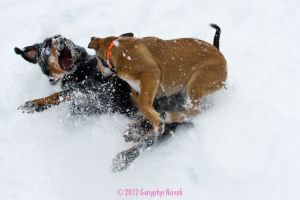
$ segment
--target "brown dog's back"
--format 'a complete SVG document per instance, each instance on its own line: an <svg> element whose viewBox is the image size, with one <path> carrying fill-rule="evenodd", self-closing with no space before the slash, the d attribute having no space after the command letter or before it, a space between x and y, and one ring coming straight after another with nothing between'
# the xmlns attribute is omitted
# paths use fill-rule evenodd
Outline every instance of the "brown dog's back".
<svg viewBox="0 0 300 200"><path fill-rule="evenodd" d="M157 96L163 96L177 93L184 88L194 72L204 73L208 77L211 71L211 76L220 76L218 77L213 77L214 80L219 79L223 81L226 79L226 62L220 51L212 45L204 41L190 38L183 38L171 40L164 40L152 37L139 38L141 39L131 38L122 39L122 45L124 41L127 53L138 51L142 51L144 56L146 54L149 60L154 61L161 72L160 86L157 92ZM140 57L135 58L133 57L134 60L141 59ZM142 66L136 66L140 68ZM148 59L143 58L144 60Z"/></svg>

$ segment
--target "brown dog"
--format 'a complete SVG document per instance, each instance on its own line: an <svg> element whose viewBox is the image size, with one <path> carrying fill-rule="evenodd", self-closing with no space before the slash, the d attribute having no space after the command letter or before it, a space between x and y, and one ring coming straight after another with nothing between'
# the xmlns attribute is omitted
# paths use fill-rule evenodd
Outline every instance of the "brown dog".
<svg viewBox="0 0 300 200"><path fill-rule="evenodd" d="M143 115L151 122L155 134L161 134L164 130L164 126L163 122L167 123L182 122L194 116L199 113L199 105L202 98L207 95L219 89L223 86L227 76L227 71L226 60L218 48L219 44L220 28L215 24L210 25L217 30L214 39L214 46L204 41L190 38L184 38L169 40L164 40L154 37L134 38L132 34L122 35L118 37L113 36L105 38L98 38L92 37L88 47L96 50L98 62L97 68L105 76L109 76L114 74L129 83L132 89L132 96ZM155 97L169 96L180 92L185 91L187 99L186 111L180 112L167 112L164 121L163 121L153 107L153 102Z"/></svg>

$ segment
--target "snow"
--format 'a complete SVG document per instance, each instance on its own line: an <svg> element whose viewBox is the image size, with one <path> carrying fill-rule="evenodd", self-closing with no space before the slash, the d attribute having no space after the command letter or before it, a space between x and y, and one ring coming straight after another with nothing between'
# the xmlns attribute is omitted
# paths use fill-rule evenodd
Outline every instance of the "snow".
<svg viewBox="0 0 300 200"><path fill-rule="evenodd" d="M182 188L183 196L176 199L201 199L218 200L251 199L295 200L300 198L300 163L299 159L300 145L299 123L300 109L299 52L300 34L300 2L295 0L213 1L208 0L164 1L155 0L109 1L89 1L4 0L0 1L0 56L2 54L0 111L0 200L29 200L42 199L49 200L148 199L144 197L118 197L116 193L118 188L134 188L148 190L168 188L175 190ZM59 33L71 39L77 44L86 48L91 36L102 37L132 32L138 37L149 36L156 36L167 39L182 37L199 38L209 42L213 40L214 30L207 25L212 22L217 24L222 28L220 48L228 62L228 78L227 89L209 97L211 104L210 108L193 120L195 127L177 130L175 136L144 153L124 172L115 174L110 172L111 159L119 152L130 146L123 141L122 134L129 120L119 115L110 115L83 117L69 117L68 102L42 113L30 114L23 114L16 108L27 100L45 96L59 90L49 85L47 78L41 74L39 67L26 62L13 52L14 46L23 47L41 41L45 38ZM174 197L162 197L161 199L174 199Z"/></svg>

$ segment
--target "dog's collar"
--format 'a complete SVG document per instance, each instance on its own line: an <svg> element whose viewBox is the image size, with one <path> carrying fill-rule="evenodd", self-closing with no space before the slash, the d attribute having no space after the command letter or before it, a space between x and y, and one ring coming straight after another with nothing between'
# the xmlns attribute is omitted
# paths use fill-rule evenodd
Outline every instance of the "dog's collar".
<svg viewBox="0 0 300 200"><path fill-rule="evenodd" d="M114 70L114 68L111 58L111 52L113 47L117 45L115 44L118 44L118 39L114 40L109 44L109 45L106 50L106 63L108 67L112 70Z"/></svg>

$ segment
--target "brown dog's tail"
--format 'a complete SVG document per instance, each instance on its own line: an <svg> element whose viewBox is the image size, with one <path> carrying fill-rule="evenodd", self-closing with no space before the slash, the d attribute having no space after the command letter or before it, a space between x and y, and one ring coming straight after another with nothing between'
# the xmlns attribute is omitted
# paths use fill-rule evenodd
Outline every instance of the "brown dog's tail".
<svg viewBox="0 0 300 200"><path fill-rule="evenodd" d="M219 44L220 38L221 30L219 26L215 24L210 24L211 27L217 30L216 31L214 38L213 44L218 50L219 48Z"/></svg>

